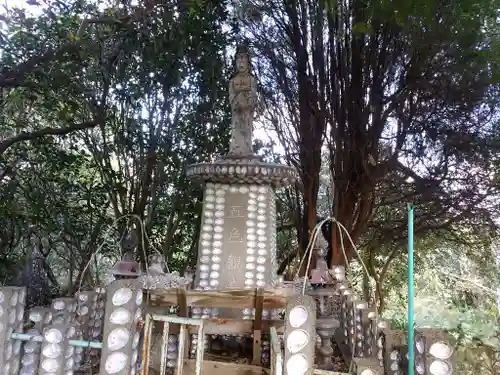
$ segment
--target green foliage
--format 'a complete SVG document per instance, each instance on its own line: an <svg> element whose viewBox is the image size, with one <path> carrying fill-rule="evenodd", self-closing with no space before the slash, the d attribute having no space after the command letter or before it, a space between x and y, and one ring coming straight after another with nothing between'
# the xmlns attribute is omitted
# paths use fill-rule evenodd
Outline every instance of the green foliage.
<svg viewBox="0 0 500 375"><path fill-rule="evenodd" d="M255 141L254 150L270 162L290 162L301 171L302 181L293 189L277 191L278 221L278 253L284 270L303 244L308 209L326 216L333 211L361 245L361 255L375 284L354 264L348 278L361 294L381 302L384 314L402 329L406 324L406 201L416 203L417 325L445 327L456 334L464 348L495 347L495 329L498 315L493 286L500 285L492 244L496 241L495 220L498 216L499 124L495 121L498 111L498 27L496 17L497 2L374 1L368 5L352 0L346 10L337 8L338 3L296 1L309 11L295 10L290 2L271 1L245 13L257 15L243 26L254 37L255 62L265 103L262 120L274 126L286 155L273 153L273 143ZM228 150L229 120L227 80L231 72L226 53L233 37L226 32L229 16L225 3L216 0L147 2L139 6L107 7L89 1L65 2L49 0L36 16L18 8L5 15L10 27L0 35L0 278L11 279L24 258L29 241L27 228L34 227L37 236L50 240L48 258L64 287L75 289L80 283L93 284L119 256L118 240L130 230L138 237L140 262L155 251L166 254L170 270L181 270L188 264L194 265L201 217L202 188L188 181L184 172L189 164L213 160ZM288 31L294 18L305 24L306 35L293 39ZM293 45L297 41L314 41L313 45ZM332 43L321 46L324 36Z"/></svg>
<svg viewBox="0 0 500 375"><path fill-rule="evenodd" d="M0 174L2 232L1 253L8 259L19 262L26 242L23 228L34 226L39 235L50 239L51 249L49 256L63 276L62 282L71 289L75 281L95 282L95 265L90 257L99 250L99 263L116 256L118 240L126 230L134 230L139 238L147 238L147 242L140 241L139 255L159 250L170 258L172 267L181 269L193 258L201 207L201 188L188 182L184 170L188 164L209 160L228 149L227 70L224 53L228 40L221 28L226 16L224 3L210 1L147 3L138 7L102 8L91 2L62 2L49 0L33 14L25 9L13 9L4 15L10 27L2 34L0 84L3 93L0 110L0 129L4 136L0 143L0 162L5 174ZM49 139L44 135L68 135L61 139ZM146 231L143 236L139 223L131 215L140 219ZM82 273L89 263L92 278Z"/></svg>

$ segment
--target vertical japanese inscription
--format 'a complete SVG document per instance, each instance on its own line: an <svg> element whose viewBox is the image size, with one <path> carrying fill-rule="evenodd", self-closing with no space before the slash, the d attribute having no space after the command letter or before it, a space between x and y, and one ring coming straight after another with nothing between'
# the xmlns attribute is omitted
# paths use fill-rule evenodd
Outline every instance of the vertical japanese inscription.
<svg viewBox="0 0 500 375"><path fill-rule="evenodd" d="M248 194L237 192L227 192L226 197L224 235L224 251L222 255L222 264L223 268L220 278L220 287L240 288L244 288L244 283L246 248L246 232L247 206Z"/></svg>

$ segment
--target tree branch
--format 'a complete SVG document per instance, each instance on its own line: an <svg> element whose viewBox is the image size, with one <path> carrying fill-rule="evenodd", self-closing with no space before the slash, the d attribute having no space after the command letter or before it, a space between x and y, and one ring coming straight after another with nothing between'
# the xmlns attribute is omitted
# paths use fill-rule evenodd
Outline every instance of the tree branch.
<svg viewBox="0 0 500 375"><path fill-rule="evenodd" d="M33 140L47 136L66 135L73 132L80 130L92 128L96 127L104 121L104 117L100 117L95 120L72 125L68 127L62 128L54 128L48 127L38 130L31 132L22 132L15 136L9 138L0 142L0 156L9 148L15 144L24 141L28 141Z"/></svg>

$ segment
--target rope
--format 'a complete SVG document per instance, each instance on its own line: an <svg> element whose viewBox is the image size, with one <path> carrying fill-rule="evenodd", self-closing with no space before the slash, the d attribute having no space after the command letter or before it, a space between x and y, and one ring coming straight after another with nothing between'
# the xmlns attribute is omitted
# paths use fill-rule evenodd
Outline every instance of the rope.
<svg viewBox="0 0 500 375"><path fill-rule="evenodd" d="M343 231L345 233L367 277L372 281L374 281L374 277L371 277L359 251L358 250L347 229L334 217L330 217L323 220L315 226L313 230L303 258L301 260L295 277L297 277L301 267L307 255L307 263L305 271L306 278L305 276L302 288L302 295L304 295L308 279L307 276L309 272L312 255L312 250L316 242L320 229L325 223L330 221L336 224L339 231L341 247L346 266L349 264L347 254L345 249ZM351 359L348 372L351 373L353 369L355 355L355 345L354 341L351 345ZM375 313L375 340L377 339L378 331L379 315Z"/></svg>
<svg viewBox="0 0 500 375"><path fill-rule="evenodd" d="M85 273L89 267L92 261L104 247L108 243L108 239L111 231L117 223L118 224L122 220L131 218L136 219L139 224L141 228L141 246L144 258L147 259L147 255L145 247L147 242L151 247L157 254L162 255L162 252L157 249L149 237L146 232L144 223L138 215L134 214L125 214L116 219L108 228L105 234L105 238L102 243L98 246L96 251L92 253L89 260L83 269L78 289L80 292L83 282ZM145 265L146 274L149 274L149 269L147 261ZM170 272L167 264L166 266L167 272Z"/></svg>

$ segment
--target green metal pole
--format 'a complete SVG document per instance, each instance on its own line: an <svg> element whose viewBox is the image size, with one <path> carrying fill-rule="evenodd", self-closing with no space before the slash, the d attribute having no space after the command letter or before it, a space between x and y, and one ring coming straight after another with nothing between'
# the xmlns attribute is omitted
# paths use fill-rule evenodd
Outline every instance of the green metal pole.
<svg viewBox="0 0 500 375"><path fill-rule="evenodd" d="M408 349L408 375L414 375L414 364L415 360L414 353L414 207L412 204L408 204L408 333L407 337Z"/></svg>

